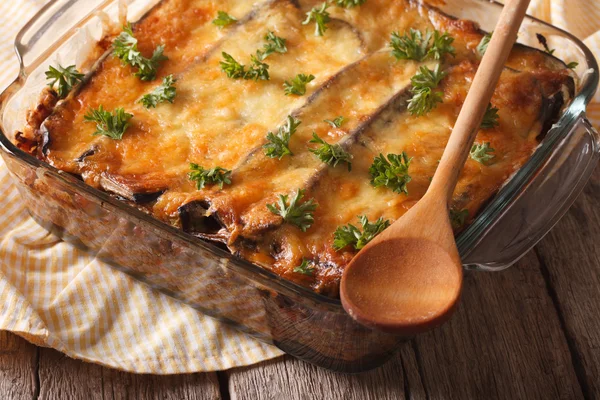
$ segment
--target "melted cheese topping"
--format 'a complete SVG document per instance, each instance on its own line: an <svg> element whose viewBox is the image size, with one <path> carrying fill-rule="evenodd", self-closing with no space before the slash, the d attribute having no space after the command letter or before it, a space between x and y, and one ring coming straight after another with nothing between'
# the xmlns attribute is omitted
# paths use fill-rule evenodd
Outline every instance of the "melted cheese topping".
<svg viewBox="0 0 600 400"><path fill-rule="evenodd" d="M233 252L290 279L335 297L342 270L356 252L349 249L333 250L333 234L338 226L356 222L357 216L366 215L371 221L381 217L394 222L426 192L480 60L475 48L483 36L473 22L455 20L412 1L369 0L362 6L349 9L330 7L331 19L324 37L314 36L314 23L304 25L305 13L322 1L269 0L255 4L255 0L164 0L134 27L141 52L148 57L156 46L165 43L168 60L161 65L156 81L142 82L113 55L108 55L81 90L60 103L43 127L46 133L45 159L57 168L80 175L89 184L118 194L130 200L153 199L140 207L174 225L198 225L197 235L226 242ZM479 132L477 142L490 142L495 151L493 162L486 166L469 159L462 173L452 202L455 209L467 209L471 217L530 156L550 116L546 109L549 99L571 83L562 63L536 50L515 46L492 101L500 116L500 126ZM439 87L444 101L424 117L411 116L406 109L412 78L423 64L432 70L437 61L395 60L386 46L393 31L403 33L410 28L446 31L455 39L456 57L446 56L442 66L449 73ZM221 71L222 51L244 64L250 64L250 55L262 48L268 31L286 39L288 53L268 56L269 81L231 80ZM368 170L377 155L404 152L412 158L408 195L395 193L386 187L373 188ZM267 209L282 194L292 195L301 188L318 203L313 226L304 233ZM121 141L93 135L95 124L83 121L89 109L101 106L110 111L120 106L135 116ZM264 155L267 131L275 132L291 114L302 122L289 142L293 155L277 160ZM353 156L351 172L344 164L332 169L310 152L313 132L329 143L340 145ZM200 190L187 178L190 163L233 170L231 186L208 186ZM177 95L173 104L161 104L155 109L145 109L138 101L171 73L176 77ZM282 84L298 74L312 74L317 78L308 85L306 96L285 96ZM211 23L220 9L238 18L238 23L220 30ZM305 258L317 267L310 277L293 271ZM342 115L347 120L341 128L333 128L323 121ZM220 229L208 228L205 218L217 219Z"/></svg>

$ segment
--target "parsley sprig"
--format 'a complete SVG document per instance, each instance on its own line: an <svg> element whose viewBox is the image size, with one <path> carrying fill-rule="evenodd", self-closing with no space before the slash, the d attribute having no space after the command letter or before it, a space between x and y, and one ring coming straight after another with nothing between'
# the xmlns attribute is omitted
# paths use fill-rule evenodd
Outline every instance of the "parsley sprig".
<svg viewBox="0 0 600 400"><path fill-rule="evenodd" d="M486 33L482 38L476 49L481 56L483 56L487 50L487 48L491 39L493 32L489 32L491 33Z"/></svg>
<svg viewBox="0 0 600 400"><path fill-rule="evenodd" d="M484 165L487 165L491 159L492 159L496 156L493 154L496 150L491 147L489 142L486 142L482 144L474 144L470 151L470 156L473 160L478 162Z"/></svg>
<svg viewBox="0 0 600 400"><path fill-rule="evenodd" d="M217 16L212 22L215 25L220 29L236 22L238 22L236 18L223 11L218 11Z"/></svg>
<svg viewBox="0 0 600 400"><path fill-rule="evenodd" d="M269 56L274 53L285 54L288 50L286 46L286 39L281 37L276 36L272 31L269 31L264 38L267 43L263 45L263 50L256 53L260 55L259 58L262 62Z"/></svg>
<svg viewBox="0 0 600 400"><path fill-rule="evenodd" d="M368 218L364 215L358 217L362 230L351 224L343 226L339 226L334 233L334 237L333 248L337 251L341 250L347 246L351 246L356 250L360 250L374 238L390 226L389 220L385 220L381 217L373 223L369 223Z"/></svg>
<svg viewBox="0 0 600 400"><path fill-rule="evenodd" d="M295 267L293 270L294 273L299 273L305 275L313 275L316 269L314 265L310 261L303 258L303 259L300 265Z"/></svg>
<svg viewBox="0 0 600 400"><path fill-rule="evenodd" d="M335 128L340 128L345 121L345 118L342 116L338 116L333 120L329 120L327 119L323 121L327 123L330 125Z"/></svg>
<svg viewBox="0 0 600 400"><path fill-rule="evenodd" d="M252 63L248 68L234 59L231 55L225 52L222 52L223 61L220 62L221 69L230 78L235 79L256 80L254 81L263 80L269 80L270 78L268 71L269 65L261 61L261 52L257 50L257 55L251 55L251 61Z"/></svg>
<svg viewBox="0 0 600 400"><path fill-rule="evenodd" d="M265 150L265 155L271 158L276 158L280 159L287 155L294 155L289 148L289 143L291 136L295 133L297 128L302 123L299 120L290 115L289 115L285 124L280 127L276 133L268 132L267 137L268 142L263 147Z"/></svg>
<svg viewBox="0 0 600 400"><path fill-rule="evenodd" d="M365 0L335 0L337 6L347 8L351 8L362 5L367 1Z"/></svg>
<svg viewBox="0 0 600 400"><path fill-rule="evenodd" d="M408 194L407 185L412 179L408 172L412 158L409 158L405 151L400 154L388 154L387 158L382 154L375 158L373 163L369 170L372 178L371 183L375 188L385 186L391 189L396 193L401 193Z"/></svg>
<svg viewBox="0 0 600 400"><path fill-rule="evenodd" d="M331 21L330 15L327 11L329 4L326 0L320 7L313 7L310 11L306 13L307 17L303 22L303 26L313 22L315 23L315 36L323 36L326 30L328 29L326 25Z"/></svg>
<svg viewBox="0 0 600 400"><path fill-rule="evenodd" d="M196 182L197 189L200 190L204 188L206 184L218 185L221 190L225 184L231 184L231 179L230 179L232 171L218 166L211 169L207 169L195 163L191 163L190 166L191 171L188 175L189 179Z"/></svg>
<svg viewBox="0 0 600 400"><path fill-rule="evenodd" d="M93 135L103 135L115 140L121 140L129 125L129 121L134 115L125 112L123 108L118 108L112 113L104 109L101 104L98 109L90 109L84 117L84 121L95 122L96 124L96 130Z"/></svg>
<svg viewBox="0 0 600 400"><path fill-rule="evenodd" d="M73 87L82 82L84 75L78 71L74 64L65 68L60 65L57 67L49 66L49 70L45 72L46 79L50 81L47 85L51 88L56 88L56 92L58 95L59 99L65 99Z"/></svg>
<svg viewBox="0 0 600 400"><path fill-rule="evenodd" d="M450 209L449 212L451 225L453 229L458 229L462 227L465 223L469 215L469 210L465 209L458 211L459 210Z"/></svg>
<svg viewBox="0 0 600 400"><path fill-rule="evenodd" d="M341 145L337 144L332 145L326 142L322 139L313 131L313 139L310 140L310 143L320 144L320 146L314 149L309 149L309 151L316 155L321 161L335 168L340 162L347 164L348 171L351 171L352 163L352 155L343 149Z"/></svg>
<svg viewBox="0 0 600 400"><path fill-rule="evenodd" d="M421 66L418 72L411 79L412 84L411 93L413 94L412 98L408 101L408 110L412 115L421 116L426 114L437 106L437 104L442 102L442 97L443 93L439 91L434 91L440 82L448 73L440 70L440 64L437 64L434 70L431 70L425 66Z"/></svg>
<svg viewBox="0 0 600 400"><path fill-rule="evenodd" d="M499 117L498 113L499 109L495 107L494 108L490 102L487 107L481 125L481 129L491 129L499 125Z"/></svg>
<svg viewBox="0 0 600 400"><path fill-rule="evenodd" d="M549 55L553 55L555 51L555 49L550 49L546 38L545 36L539 33L536 33L536 37L538 41L543 47L545 52L549 54Z"/></svg>
<svg viewBox="0 0 600 400"><path fill-rule="evenodd" d="M315 79L315 75L311 75L299 74L291 80L291 82L286 81L283 83L285 95L292 95L292 94L300 96L304 95L306 92L306 85L310 82Z"/></svg>
<svg viewBox="0 0 600 400"><path fill-rule="evenodd" d="M141 98L139 102L143 104L147 108L154 108L160 103L166 102L173 103L176 95L176 88L174 84L176 80L173 75L169 75L165 77L164 76L162 84L157 87L151 92L145 95Z"/></svg>
<svg viewBox="0 0 600 400"><path fill-rule="evenodd" d="M137 46L138 42L133 33L131 25L129 24L123 27L123 30L113 43L113 54L126 64L138 69L135 75L144 81L150 81L155 79L159 65L162 61L169 60L164 54L164 45L158 45L150 59L143 57L139 51Z"/></svg>
<svg viewBox="0 0 600 400"><path fill-rule="evenodd" d="M279 195L278 203L268 204L266 206L273 214L281 216L285 222L289 223L298 227L304 232L311 227L314 221L313 214L317 206L313 198L309 199L308 201L302 202L301 201L304 196L305 190L299 189L288 204L288 195Z"/></svg>
<svg viewBox="0 0 600 400"><path fill-rule="evenodd" d="M397 59L409 59L418 61L422 61L429 57L439 60L446 54L455 55L455 50L452 44L454 40L448 33L442 33L436 30L432 31L426 30L424 35L421 31L412 28L402 36L397 32L393 32L391 36L390 46L392 47L392 55Z"/></svg>

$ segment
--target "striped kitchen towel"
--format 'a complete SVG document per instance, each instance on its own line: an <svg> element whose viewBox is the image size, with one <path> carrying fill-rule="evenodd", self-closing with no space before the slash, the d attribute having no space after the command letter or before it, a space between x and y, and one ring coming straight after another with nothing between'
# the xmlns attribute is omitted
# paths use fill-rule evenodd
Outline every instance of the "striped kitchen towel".
<svg viewBox="0 0 600 400"><path fill-rule="evenodd" d="M160 293L153 291L124 274L53 236L39 226L28 216L4 165L0 162L0 208L2 215L0 219L0 329L11 331L38 345L53 347L72 357L132 372L164 374L220 370L254 363L281 355L281 351L237 332ZM600 2L587 0L532 0L530 13L576 34L596 53L600 55ZM31 17L48 0L1 0L0 5L0 88L5 87L17 74L17 61L12 51L13 39L20 25ZM600 121L600 95L596 94L596 102L589 109L589 114L598 128Z"/></svg>

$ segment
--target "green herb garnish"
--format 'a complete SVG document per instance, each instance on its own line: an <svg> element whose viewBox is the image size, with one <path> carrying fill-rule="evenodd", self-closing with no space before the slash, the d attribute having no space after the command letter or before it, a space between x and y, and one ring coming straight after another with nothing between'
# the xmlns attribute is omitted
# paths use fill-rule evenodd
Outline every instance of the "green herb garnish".
<svg viewBox="0 0 600 400"><path fill-rule="evenodd" d="M465 223L469 215L469 210L465 209L459 211L451 209L449 211L451 225L453 229L458 229L462 227Z"/></svg>
<svg viewBox="0 0 600 400"><path fill-rule="evenodd" d="M316 269L314 265L307 260L303 259L300 265L295 267L292 272L299 273L305 275L313 275Z"/></svg>
<svg viewBox="0 0 600 400"><path fill-rule="evenodd" d="M482 38L476 49L481 56L483 56L487 50L487 48L491 39L493 32L492 32L485 34Z"/></svg>
<svg viewBox="0 0 600 400"><path fill-rule="evenodd" d="M117 57L124 63L138 69L135 75L144 81L150 81L155 79L160 62L169 59L163 55L164 49L163 45L158 46L150 59L143 57L137 47L138 41L134 36L131 25L129 24L123 27L123 31L115 40L113 44L113 54Z"/></svg>
<svg viewBox="0 0 600 400"><path fill-rule="evenodd" d="M314 221L313 213L317 206L313 198L301 204L301 200L304 196L305 191L303 189L299 189L294 196L288 206L288 195L279 195L279 199L277 203L269 204L266 206L273 214L281 216L284 221L296 226L304 232L309 228L310 228Z"/></svg>
<svg viewBox="0 0 600 400"><path fill-rule="evenodd" d="M412 115L421 116L427 113L436 107L438 103L442 103L442 97L443 93L438 91L433 91L447 74L446 72L440 70L440 65L438 64L433 71L425 66L421 66L418 73L411 78L412 85L411 92L413 94L412 98L408 101L408 110Z"/></svg>
<svg viewBox="0 0 600 400"><path fill-rule="evenodd" d="M492 106L491 102L487 107L481 125L480 124L481 129L490 129L495 127L499 125L499 117L498 113L499 109Z"/></svg>
<svg viewBox="0 0 600 400"><path fill-rule="evenodd" d="M382 154L375 158L373 163L369 170L372 178L371 183L375 188L385 186L393 190L394 192L408 194L407 185L411 180L411 176L407 173L412 159L411 157L410 159L404 151L400 154L388 154L387 158Z"/></svg>
<svg viewBox="0 0 600 400"><path fill-rule="evenodd" d="M298 74L295 78L293 78L291 82L285 81L283 85L285 94L289 95L293 94L301 96L306 93L306 85L310 82L315 79L315 76L313 75Z"/></svg>
<svg viewBox="0 0 600 400"><path fill-rule="evenodd" d="M337 6L347 8L351 8L362 5L367 1L365 0L335 0Z"/></svg>
<svg viewBox="0 0 600 400"><path fill-rule="evenodd" d="M258 52L260 60L263 61L270 55L274 53L278 53L282 54L288 52L286 45L286 39L277 36L272 32L270 30L264 38L268 42L263 46L263 50Z"/></svg>
<svg viewBox="0 0 600 400"><path fill-rule="evenodd" d="M351 171L351 165L352 155L343 149L341 145L337 144L332 145L326 142L322 139L313 131L313 139L310 140L310 143L316 143L321 145L317 148L308 150L314 154L323 162L335 168L339 162L347 163L348 171Z"/></svg>
<svg viewBox="0 0 600 400"><path fill-rule="evenodd" d="M555 49L550 49L548 45L547 40L545 36L539 33L536 33L536 37L538 41L543 47L545 52L549 54L549 55L553 55L555 51Z"/></svg>
<svg viewBox="0 0 600 400"><path fill-rule="evenodd" d="M58 95L59 99L65 99L74 86L83 81L84 74L78 72L74 64L65 68L59 65L58 67L49 66L49 70L45 72L46 79L51 81L48 84L49 87L54 89L56 85L56 91Z"/></svg>
<svg viewBox="0 0 600 400"><path fill-rule="evenodd" d="M223 11L218 11L217 19L216 17L212 22L212 23L220 28L220 29L224 27L234 23L238 21L237 20L236 18Z"/></svg>
<svg viewBox="0 0 600 400"><path fill-rule="evenodd" d="M401 36L396 32L392 32L390 45L392 48L392 55L399 60L402 59L409 59L418 61L422 61L430 56L437 60L441 59L446 54L455 55L455 50L452 46L454 39L446 33L443 34L436 30L433 33L427 29L424 35L421 31L417 30L411 28L408 33Z"/></svg>
<svg viewBox="0 0 600 400"><path fill-rule="evenodd" d="M231 184L231 180L230 178L232 171L217 166L217 167L210 169L205 169L201 166L191 162L190 167L191 171L188 175L189 179L196 182L197 189L200 190L204 188L206 184L218 184L221 190L225 184Z"/></svg>
<svg viewBox="0 0 600 400"><path fill-rule="evenodd" d="M268 143L263 146L265 150L265 155L271 158L276 158L280 159L286 155L294 155L289 148L289 143L291 136L295 133L297 128L302 122L289 115L287 118L286 124L280 127L277 133L268 132L267 137Z"/></svg>
<svg viewBox="0 0 600 400"><path fill-rule="evenodd" d="M143 96L139 101L147 108L154 108L160 103L166 102L173 103L174 99L176 95L176 87L173 85L176 81L172 75L169 75L165 77L164 76L162 84L157 87L151 92Z"/></svg>
<svg viewBox="0 0 600 400"><path fill-rule="evenodd" d="M307 13L307 17L303 24L306 25L312 22L315 22L315 36L323 36L327 28L326 24L330 22L330 14L326 11L329 6L328 2L326 1L319 7L315 7Z"/></svg>
<svg viewBox="0 0 600 400"><path fill-rule="evenodd" d="M248 80L252 79L257 81L260 79L265 80L269 80L269 72L268 74L269 65L261 61L262 53L258 50L256 56L252 54L251 58L252 64L248 69L243 65L238 62L230 55L222 51L222 55L224 60L220 62L221 69L229 78L236 79L243 79Z"/></svg>
<svg viewBox="0 0 600 400"><path fill-rule="evenodd" d="M493 158L495 157L494 153L496 149L491 148L489 142L486 142L482 144L474 144L470 151L470 156L473 160L485 165Z"/></svg>
<svg viewBox="0 0 600 400"><path fill-rule="evenodd" d="M354 225L350 224L343 226L339 226L334 233L334 240L333 247L337 252L347 246L351 246L356 250L360 250L374 238L390 226L389 220L384 220L380 218L373 223L369 223L368 219L365 215L357 217L359 220L362 227L362 231Z"/></svg>
<svg viewBox="0 0 600 400"><path fill-rule="evenodd" d="M333 127L336 128L340 128L344 122L345 120L346 119L342 116L339 116L333 120L329 120L327 119L323 121L329 124Z"/></svg>
<svg viewBox="0 0 600 400"><path fill-rule="evenodd" d="M574 62L570 62L567 64L567 68L570 69L574 69L580 64L577 62L572 61Z"/></svg>
<svg viewBox="0 0 600 400"><path fill-rule="evenodd" d="M98 109L90 109L84 117L84 121L95 122L96 124L96 130L93 135L103 135L115 140L121 140L129 125L129 121L134 115L125 112L123 108L118 108L112 113L103 109L101 104Z"/></svg>

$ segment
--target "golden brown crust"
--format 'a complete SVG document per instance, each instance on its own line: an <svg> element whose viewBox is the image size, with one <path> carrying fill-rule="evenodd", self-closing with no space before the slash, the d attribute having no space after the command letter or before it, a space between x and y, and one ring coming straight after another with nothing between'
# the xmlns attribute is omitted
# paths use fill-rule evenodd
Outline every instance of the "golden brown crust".
<svg viewBox="0 0 600 400"><path fill-rule="evenodd" d="M134 28L141 52L148 57L158 44L165 44L169 60L162 65L156 82L142 82L113 55L103 60L79 92L56 105L56 97L46 91L39 107L28 118L28 127L20 137L24 144L35 136L42 121L48 139L41 157L55 167L82 176L85 182L132 202L158 218L206 238L226 242L232 252L316 291L335 296L341 272L356 252L347 248L337 252L333 247L333 233L338 226L353 223L359 215L396 220L425 193L480 60L476 48L483 35L476 23L454 19L412 1L368 0L363 6L348 10L331 7L333 22L324 37L314 37L314 26L302 24L304 12L317 3L310 1L273 0L254 5L254 0L225 0L217 7L238 17L239 24L219 31L211 22L217 10L211 0L165 0ZM467 209L471 218L514 172L527 161L548 126L574 85L562 63L539 51L516 45L492 100L500 115L500 126L480 131L476 142L489 142L495 150L493 163L486 166L469 159L462 173L453 202L454 209ZM395 60L384 47L393 31L402 33L410 28L444 30L455 38L456 57L446 56L442 66L449 73L439 86L444 102L424 117L411 116L406 109L412 77L422 65L433 68L437 61ZM264 34L270 30L287 39L288 52L269 57L271 80L254 82L227 78L219 68L222 50L245 62L251 53L264 45ZM369 167L377 155L404 152L413 158L407 195L370 185ZM265 205L275 202L280 194L291 194L305 188L307 198L314 197L318 205L313 226L305 233L270 212ZM135 116L121 141L93 135L95 125L83 120L87 111L100 105L109 111L120 106ZM276 130L290 114L303 121L289 144L295 156L276 159L266 157L262 149L267 132ZM327 167L310 152L313 131L331 144L338 143L354 156L351 173L343 166ZM187 176L191 162L210 168L217 166L233 170L231 186L197 189ZM177 96L174 103L147 110L138 101L170 73L177 78ZM299 73L316 75L304 97L284 95L282 84ZM317 268L312 275L302 275L293 270L305 258ZM347 119L342 128L333 128L322 121L342 115Z"/></svg>

